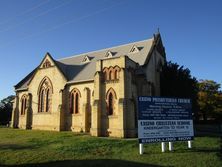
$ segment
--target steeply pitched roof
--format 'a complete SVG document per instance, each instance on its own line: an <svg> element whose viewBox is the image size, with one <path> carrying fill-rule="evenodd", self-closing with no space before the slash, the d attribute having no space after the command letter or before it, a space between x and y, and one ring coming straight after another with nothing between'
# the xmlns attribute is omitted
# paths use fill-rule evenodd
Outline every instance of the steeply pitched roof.
<svg viewBox="0 0 222 167"><path fill-rule="evenodd" d="M75 55L70 57L57 60L59 66L66 75L69 81L75 81L88 80L93 79L96 69L96 61L102 59L108 59L106 56L108 51L114 53L112 57L113 58L122 56L126 55L127 56L131 59L136 62L140 65L144 65L145 62L148 54L152 46L153 42L153 38L151 39L145 40L137 42L130 43L125 45L122 45L91 52L78 55ZM140 50L141 51L134 53L130 53L131 49L136 45ZM86 55L90 57L92 57L91 58L90 62L86 63L82 63L82 61Z"/></svg>
<svg viewBox="0 0 222 167"><path fill-rule="evenodd" d="M114 47L104 49L86 53L81 54L72 56L71 57L63 58L58 60L54 60L56 64L60 71L64 74L67 79L68 82L75 82L89 80L93 80L95 72L96 72L96 62L97 60L106 59L110 59L106 57L108 51L109 52L114 53L112 54L112 58L123 56L127 56L131 59L136 62L141 66L145 64L155 42L155 35L154 38L153 38L146 40L131 43ZM27 87L30 80L34 74L35 70L37 70L36 68L34 71L27 76L20 82L15 87L15 89L18 89ZM139 50L139 52L130 52L135 45ZM90 60L91 61L84 62L83 60L87 55Z"/></svg>
<svg viewBox="0 0 222 167"><path fill-rule="evenodd" d="M14 86L16 90L17 89L23 89L27 88L28 84L32 78L32 77L37 69L39 67L36 68L31 72L24 78L18 83Z"/></svg>
<svg viewBox="0 0 222 167"><path fill-rule="evenodd" d="M65 75L62 70L61 70L57 64L57 61L54 60L51 55L47 52L43 59L39 65L38 67L37 67L23 79L17 84L14 86L17 91L18 89L21 90L26 89L33 78L37 71L40 67L41 65L47 57L56 65L57 68L58 66L58 69L66 79L67 79Z"/></svg>

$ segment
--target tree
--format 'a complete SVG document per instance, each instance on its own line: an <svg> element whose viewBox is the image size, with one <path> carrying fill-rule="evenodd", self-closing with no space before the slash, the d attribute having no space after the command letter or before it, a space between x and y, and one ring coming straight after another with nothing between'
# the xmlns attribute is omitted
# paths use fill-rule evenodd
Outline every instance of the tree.
<svg viewBox="0 0 222 167"><path fill-rule="evenodd" d="M12 105L12 101L14 98L14 97L12 94L11 96L7 96L9 97L3 99L2 101L1 99L0 106L0 124L4 125L8 124L11 119L12 110L13 106Z"/></svg>
<svg viewBox="0 0 222 167"><path fill-rule="evenodd" d="M170 97L189 98L193 99L192 100L192 106L195 116L196 119L198 115L197 113L198 109L197 98L198 90L197 83L198 83L195 77L192 77L189 69L179 65L176 63L172 63L171 61L166 63L162 70L161 75L160 85L161 89L161 96Z"/></svg>
<svg viewBox="0 0 222 167"><path fill-rule="evenodd" d="M198 84L199 91L198 94L198 103L200 107L200 114L202 115L203 119L203 120L212 119L221 119L222 117L222 92L219 91L221 85L212 80L200 80Z"/></svg>

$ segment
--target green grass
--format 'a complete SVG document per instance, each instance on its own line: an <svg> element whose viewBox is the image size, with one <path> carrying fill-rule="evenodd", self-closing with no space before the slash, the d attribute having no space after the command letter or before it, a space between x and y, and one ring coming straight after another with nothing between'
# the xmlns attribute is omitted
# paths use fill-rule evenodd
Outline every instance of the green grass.
<svg viewBox="0 0 222 167"><path fill-rule="evenodd" d="M152 144L145 144L145 151L144 155L138 155L138 141L135 139L126 139L104 138L93 137L83 134L77 134L70 132L52 132L46 131L24 130L5 128L0 128L0 166L51 166L53 167L62 166L66 167L71 166L97 166L95 167L104 166L115 166L113 167L121 166L125 166L129 167L134 166L193 166L209 167L207 166L222 167L222 155L221 151L222 139L219 137L196 137L192 149L187 149L187 142L176 142L174 145L174 152L169 152L161 153L160 143Z"/></svg>

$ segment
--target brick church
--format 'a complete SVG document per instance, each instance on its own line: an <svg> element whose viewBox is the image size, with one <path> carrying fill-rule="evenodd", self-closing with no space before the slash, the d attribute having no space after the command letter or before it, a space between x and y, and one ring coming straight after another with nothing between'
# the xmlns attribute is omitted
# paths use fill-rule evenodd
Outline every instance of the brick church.
<svg viewBox="0 0 222 167"><path fill-rule="evenodd" d="M125 138L128 137L135 137L137 134L137 97L153 95L158 96L160 93L160 75L161 69L166 60L165 51L160 34L156 33L152 38L145 40L82 54L55 60L48 52L38 66L24 78L15 86L16 97L13 104L12 123L12 127L17 128L62 131L86 132L94 136L108 136Z"/></svg>

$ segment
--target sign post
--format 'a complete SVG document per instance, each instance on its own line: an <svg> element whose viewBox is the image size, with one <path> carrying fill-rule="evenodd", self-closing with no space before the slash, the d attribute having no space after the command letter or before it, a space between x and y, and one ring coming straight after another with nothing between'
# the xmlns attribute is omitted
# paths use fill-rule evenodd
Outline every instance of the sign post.
<svg viewBox="0 0 222 167"><path fill-rule="evenodd" d="M169 142L169 151L173 151L173 142Z"/></svg>
<svg viewBox="0 0 222 167"><path fill-rule="evenodd" d="M162 152L165 152L166 149L165 142L161 142L161 148Z"/></svg>
<svg viewBox="0 0 222 167"><path fill-rule="evenodd" d="M188 148L192 148L192 143L189 139L188 144Z"/></svg>
<svg viewBox="0 0 222 167"><path fill-rule="evenodd" d="M165 142L169 142L169 150L173 152L173 141L188 141L188 148L191 148L191 140L193 140L194 134L193 129L193 125L191 105L191 100L183 98L169 98L161 97L143 96L139 96L138 99L138 109L139 107L138 116L138 138L140 144L148 143L161 142L162 153L166 150ZM143 148L142 151L143 153Z"/></svg>
<svg viewBox="0 0 222 167"><path fill-rule="evenodd" d="M141 156L144 152L144 149L143 144L140 143L139 146L139 153Z"/></svg>

